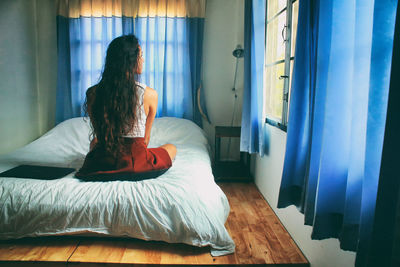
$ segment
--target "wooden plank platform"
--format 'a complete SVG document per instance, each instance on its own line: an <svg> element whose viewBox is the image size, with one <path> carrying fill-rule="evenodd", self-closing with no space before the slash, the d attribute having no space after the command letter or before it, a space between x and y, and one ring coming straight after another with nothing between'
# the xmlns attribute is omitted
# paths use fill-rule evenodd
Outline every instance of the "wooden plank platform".
<svg viewBox="0 0 400 267"><path fill-rule="evenodd" d="M0 241L0 266L25 266L29 265L42 266L161 266L165 265L172 266L212 266L227 265L232 266L236 265L247 266L309 266L309 263L253 183L219 183L229 199L231 210L226 226L236 244L236 250L234 254L218 257L211 257L208 247L200 248L182 244L168 244L163 242L147 241L123 238L77 237L70 236L58 237L27 238L19 240Z"/></svg>

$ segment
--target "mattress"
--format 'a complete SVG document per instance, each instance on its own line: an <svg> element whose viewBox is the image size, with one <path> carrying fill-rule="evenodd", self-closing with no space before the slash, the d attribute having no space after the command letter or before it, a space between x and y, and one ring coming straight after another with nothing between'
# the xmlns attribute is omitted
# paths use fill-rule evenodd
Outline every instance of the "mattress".
<svg viewBox="0 0 400 267"><path fill-rule="evenodd" d="M149 147L156 147L169 142L176 145L178 152L171 168L158 178L140 181L84 182L74 177L74 172L60 179L50 180L4 177L0 177L0 239L12 239L24 237L79 234L84 235L90 234L135 238L187 244L197 246L210 246L212 256L218 256L234 253L235 245L224 225L230 210L226 196L215 182L212 173L207 140L202 130L189 120L168 117L155 119L152 130ZM63 122L35 141L11 153L0 156L0 173L21 164L63 167L79 169L89 148L90 124L88 118L75 118Z"/></svg>

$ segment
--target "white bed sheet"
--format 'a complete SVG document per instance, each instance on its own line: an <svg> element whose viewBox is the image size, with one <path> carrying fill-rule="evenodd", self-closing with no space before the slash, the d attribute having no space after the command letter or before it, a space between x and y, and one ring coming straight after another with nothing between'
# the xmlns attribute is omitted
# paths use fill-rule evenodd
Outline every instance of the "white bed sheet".
<svg viewBox="0 0 400 267"><path fill-rule="evenodd" d="M101 182L83 182L73 177L74 173L55 180L41 180L17 178L0 178L0 239L20 238L30 236L39 236L73 234L103 234L113 236L125 236L148 240L158 240L174 243L184 243L196 246L210 246L212 256L219 256L234 253L235 245L224 226L230 209L226 196L215 182L212 173L207 141L201 129L192 122L187 120L174 118L157 118L154 123L149 147L155 147L169 142L177 146L177 155L172 167L159 178L135 182L125 181ZM22 164L29 164L78 168L83 164L84 157L88 151L90 127L88 121L81 118L75 118L62 123L35 141L13 152L0 157L0 172Z"/></svg>

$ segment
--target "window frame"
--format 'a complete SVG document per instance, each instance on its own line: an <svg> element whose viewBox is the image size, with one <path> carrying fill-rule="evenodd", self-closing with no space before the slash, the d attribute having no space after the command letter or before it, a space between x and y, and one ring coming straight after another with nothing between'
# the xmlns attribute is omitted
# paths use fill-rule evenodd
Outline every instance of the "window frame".
<svg viewBox="0 0 400 267"><path fill-rule="evenodd" d="M290 70L292 59L294 63L294 56L295 55L291 56L292 41L293 15L293 5L298 0L286 0L286 6L275 14L268 20L267 16L268 8L268 0L266 1L265 34L264 47L265 51L264 64L264 76L265 74L265 69L276 65L284 63L284 75L279 76L279 79L284 79L283 93L282 102L282 116L280 121L277 120L268 115L264 108L265 123L269 124L278 128L286 132L287 131L288 117L289 106L290 80L291 79ZM283 30L285 30L284 37L285 48L284 59L280 59L270 63L266 64L267 52L267 40L268 24L279 17L286 10L286 22ZM265 89L265 84L264 85L264 91ZM264 99L265 104L266 99Z"/></svg>

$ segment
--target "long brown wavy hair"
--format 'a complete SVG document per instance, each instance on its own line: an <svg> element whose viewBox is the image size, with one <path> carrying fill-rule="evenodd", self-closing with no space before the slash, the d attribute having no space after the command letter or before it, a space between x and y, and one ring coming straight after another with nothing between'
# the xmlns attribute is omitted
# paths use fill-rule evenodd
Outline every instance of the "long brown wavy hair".
<svg viewBox="0 0 400 267"><path fill-rule="evenodd" d="M125 35L114 39L109 45L107 50L104 68L101 77L100 82L96 85L93 99L86 98L84 107L90 118L92 126L92 135L97 138L97 145L103 146L108 152L115 156L123 152L123 136L133 128L137 123L137 111L140 105L138 98L136 80L136 72L141 55L138 40L134 35Z"/></svg>

